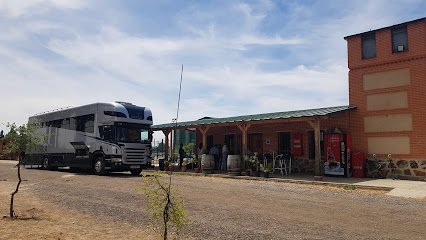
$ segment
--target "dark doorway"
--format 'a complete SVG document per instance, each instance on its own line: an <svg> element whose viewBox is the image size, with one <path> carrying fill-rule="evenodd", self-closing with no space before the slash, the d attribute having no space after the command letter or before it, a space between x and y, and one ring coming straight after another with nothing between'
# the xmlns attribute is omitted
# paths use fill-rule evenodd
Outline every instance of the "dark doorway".
<svg viewBox="0 0 426 240"><path fill-rule="evenodd" d="M207 138L207 152L209 151L214 144L213 137L213 135L208 135Z"/></svg>
<svg viewBox="0 0 426 240"><path fill-rule="evenodd" d="M291 152L291 133L289 132L281 132L279 133L278 134L278 154L290 154Z"/></svg>
<svg viewBox="0 0 426 240"><path fill-rule="evenodd" d="M230 135L225 135L225 141L224 141L226 145L227 145L229 150L229 154L231 154L231 155L236 153L236 147L235 134L228 134Z"/></svg>
<svg viewBox="0 0 426 240"><path fill-rule="evenodd" d="M248 150L252 152L252 153L257 152L259 156L263 154L263 134L261 133L250 133L252 134L248 134Z"/></svg>

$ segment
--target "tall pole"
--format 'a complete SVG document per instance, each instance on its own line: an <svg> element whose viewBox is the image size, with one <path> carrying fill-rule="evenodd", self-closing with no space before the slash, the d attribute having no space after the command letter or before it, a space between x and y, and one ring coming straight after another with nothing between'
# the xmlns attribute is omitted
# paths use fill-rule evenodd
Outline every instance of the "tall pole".
<svg viewBox="0 0 426 240"><path fill-rule="evenodd" d="M176 118L174 119L175 123L175 126L173 138L172 153L172 157L174 154L174 150L176 142L176 133L178 122L179 111L180 105L181 91L183 76L183 63L181 69L181 74L179 90L177 106Z"/></svg>
<svg viewBox="0 0 426 240"><path fill-rule="evenodd" d="M177 125L179 113L180 102L181 94L182 81L183 77L183 63L182 65L181 72L180 85L179 89L178 102L177 106L176 121L176 128L177 126Z"/></svg>

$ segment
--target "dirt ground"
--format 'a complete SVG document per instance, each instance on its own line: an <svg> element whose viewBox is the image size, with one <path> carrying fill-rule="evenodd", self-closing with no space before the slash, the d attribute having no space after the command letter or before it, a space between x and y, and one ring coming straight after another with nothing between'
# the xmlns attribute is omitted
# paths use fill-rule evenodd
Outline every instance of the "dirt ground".
<svg viewBox="0 0 426 240"><path fill-rule="evenodd" d="M384 192L340 189L332 187L216 178L211 177L181 176L174 175L173 184L184 198L188 215L192 223L184 229L181 239L420 239L426 235L424 219L426 215L426 201L386 196ZM26 168L23 173L24 182L16 200L16 210L19 215L29 219L13 221L6 219L0 220L0 239L160 239L159 233L155 232L150 220L145 199L141 191L143 177L131 177L129 173L116 173L103 177L66 171L46 171ZM5 216L8 212L9 193L13 190L16 179L15 172L11 165L0 162L0 213Z"/></svg>
<svg viewBox="0 0 426 240"><path fill-rule="evenodd" d="M1 201L0 210L3 218L0 221L0 240L25 239L50 239L54 240L71 239L147 239L163 239L152 229L143 229L134 226L100 218L86 214L82 214L76 211L61 208L50 203L44 202L35 197L25 190L16 194L15 203L15 209L18 214L18 219L12 220L2 215L8 216L9 210L8 200L10 199L10 195L5 193L7 189L13 189L13 187L3 181L0 184L1 191L0 196Z"/></svg>

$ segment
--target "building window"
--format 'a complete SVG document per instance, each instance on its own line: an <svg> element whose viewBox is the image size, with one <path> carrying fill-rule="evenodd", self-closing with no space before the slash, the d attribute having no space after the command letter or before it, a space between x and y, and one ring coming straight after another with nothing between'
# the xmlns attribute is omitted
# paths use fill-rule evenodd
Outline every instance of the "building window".
<svg viewBox="0 0 426 240"><path fill-rule="evenodd" d="M362 58L365 59L375 58L376 56L376 43L375 32L370 32L372 33L366 33L361 35L362 45Z"/></svg>
<svg viewBox="0 0 426 240"><path fill-rule="evenodd" d="M404 26L400 26L392 28L392 52L395 53L408 51L408 39L407 28L405 24Z"/></svg>

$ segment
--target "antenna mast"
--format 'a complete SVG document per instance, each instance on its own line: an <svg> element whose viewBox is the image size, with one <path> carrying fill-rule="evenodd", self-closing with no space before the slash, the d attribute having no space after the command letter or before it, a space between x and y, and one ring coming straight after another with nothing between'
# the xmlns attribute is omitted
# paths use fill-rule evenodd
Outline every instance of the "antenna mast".
<svg viewBox="0 0 426 240"><path fill-rule="evenodd" d="M181 74L179 90L178 100L177 107L176 117L177 118L173 119L175 123L175 127L173 136L172 153L172 160L173 158L174 152L176 141L176 133L178 122L179 111L180 105L181 91L183 76L183 63L181 69Z"/></svg>

